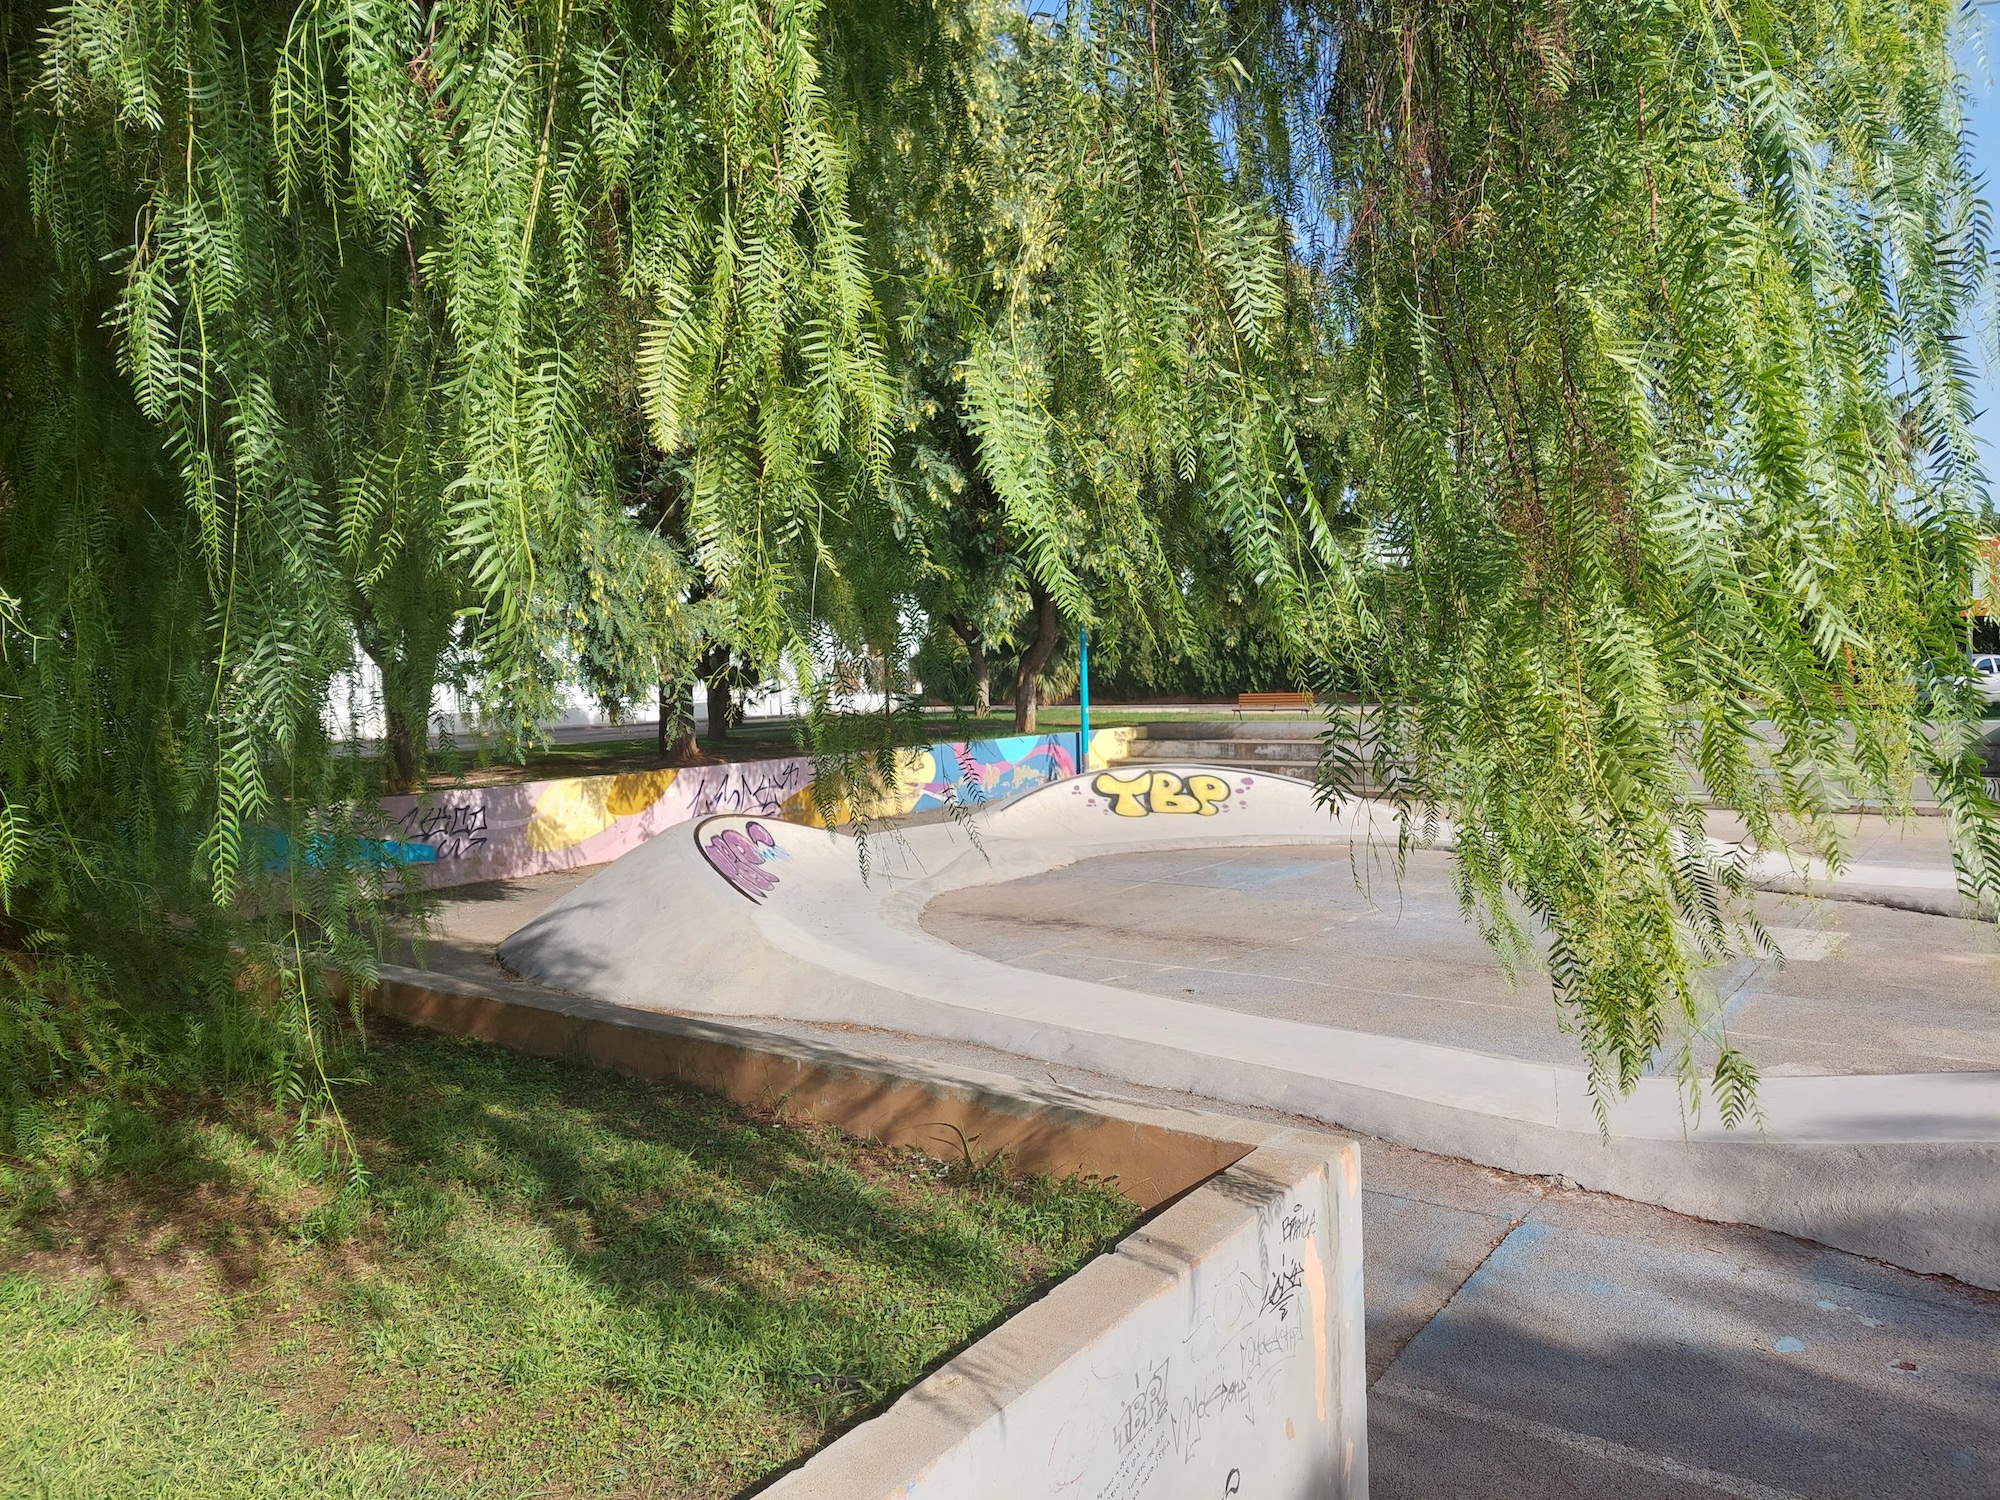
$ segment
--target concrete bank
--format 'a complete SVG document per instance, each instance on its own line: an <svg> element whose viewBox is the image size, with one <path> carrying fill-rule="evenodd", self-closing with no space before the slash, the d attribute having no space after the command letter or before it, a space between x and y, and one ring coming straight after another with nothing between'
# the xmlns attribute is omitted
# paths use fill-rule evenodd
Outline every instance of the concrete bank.
<svg viewBox="0 0 2000 1500"><path fill-rule="evenodd" d="M1109 1100L933 1064L869 1056L734 1025L630 1011L525 985L493 985L386 967L370 1008L415 1024L550 1056L576 1056L643 1077L670 1078L954 1160L964 1151L1003 1152L1024 1170L1111 1176L1143 1208L1165 1208L1123 1242L921 1381L887 1412L858 1426L762 1492L782 1500L1020 1500L1084 1494L1111 1500L1205 1500L1238 1493L1294 1500L1365 1500L1368 1480L1359 1154L1354 1141L1239 1119Z"/></svg>
<svg viewBox="0 0 2000 1500"><path fill-rule="evenodd" d="M1609 1111L1610 1139L1602 1138L1583 1070L1353 1030L1234 1012L1060 976L1026 973L957 949L922 931L921 910L941 892L1033 874L1097 855L1149 849L1394 841L1388 810L1354 803L1330 818L1302 782L1229 768L1178 766L1114 770L1048 787L986 815L977 848L953 827L918 828L872 845L866 881L850 840L748 818L718 818L624 858L568 894L500 946L503 963L545 985L635 1008L861 1025L965 1042L1225 1101L1331 1121L1429 1151L1577 1184L1711 1219L1757 1225L1978 1285L2000 1288L2000 1072L1767 1077L1761 1132L1724 1130L1712 1110L1690 1122L1671 1078L1648 1078Z"/></svg>

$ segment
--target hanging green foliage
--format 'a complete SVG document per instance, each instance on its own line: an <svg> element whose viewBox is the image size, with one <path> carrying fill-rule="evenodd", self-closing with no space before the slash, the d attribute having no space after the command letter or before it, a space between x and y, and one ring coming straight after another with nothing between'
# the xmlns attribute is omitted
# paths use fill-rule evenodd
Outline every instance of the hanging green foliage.
<svg viewBox="0 0 2000 1500"><path fill-rule="evenodd" d="M1744 872L1705 848L1702 797L1740 813L1761 846L1786 841L1838 857L1831 812L1860 797L1904 805L1920 771L1951 818L1968 891L2000 895L2000 842L1970 737L1979 704L1925 684L1926 663L1962 661L1973 465L1962 336L1988 281L1987 227L1962 140L1949 4L1474 4L1421 5L1338 19L1339 61L1321 70L1320 121L1302 179L1339 210L1325 260L1337 354L1321 429L1348 457L1332 511L1347 543L1339 628L1381 706L1349 740L1413 806L1454 820L1460 895L1504 944L1545 929L1558 997L1606 1099L1666 1045L1694 1089L1695 965L1769 941L1747 918ZM1725 1118L1741 1117L1755 1077L1724 1045L1713 1076Z"/></svg>
<svg viewBox="0 0 2000 1500"><path fill-rule="evenodd" d="M1032 655L1086 624L1113 655L1198 660L1216 632L1253 617L1304 673L1365 687L1376 707L1334 720L1327 792L1386 785L1421 829L1449 819L1464 904L1505 950L1545 937L1561 1006L1608 1099L1666 1046L1694 1093L1701 964L1759 942L1741 871L1701 842L1704 798L1741 812L1755 837L1833 849L1832 809L1856 794L1899 800L1921 770L1949 809L1970 891L2000 896L2000 843L1967 737L1972 704L1922 671L1959 651L1972 473L1961 340L1989 259L1959 124L1949 5L1927 0L1808 4L1104 2L1037 16L997 0L630 4L619 0L82 0L6 11L0 145L0 951L173 953L120 971L186 995L259 941L301 997L329 944L359 973L387 873L369 864L371 771L341 739L327 692L362 651L381 671L392 784L415 780L434 686L460 681L501 729L528 737L567 677L622 703L689 683L713 652L790 663L826 716L840 691L815 665L871 651L892 686L916 615L981 640L1032 604ZM40 1000L5 1011L0 1073L60 1072L121 1025ZM1725 1045L1712 1081L1731 1120L1749 1107L1755 1074Z"/></svg>

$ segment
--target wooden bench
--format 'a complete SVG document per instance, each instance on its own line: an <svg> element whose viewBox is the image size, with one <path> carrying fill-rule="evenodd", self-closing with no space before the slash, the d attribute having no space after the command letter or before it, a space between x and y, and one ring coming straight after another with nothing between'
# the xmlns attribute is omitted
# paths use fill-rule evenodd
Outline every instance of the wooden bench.
<svg viewBox="0 0 2000 1500"><path fill-rule="evenodd" d="M1311 710L1315 705L1314 694L1307 692L1272 692L1268 693L1239 693L1237 705L1239 710Z"/></svg>

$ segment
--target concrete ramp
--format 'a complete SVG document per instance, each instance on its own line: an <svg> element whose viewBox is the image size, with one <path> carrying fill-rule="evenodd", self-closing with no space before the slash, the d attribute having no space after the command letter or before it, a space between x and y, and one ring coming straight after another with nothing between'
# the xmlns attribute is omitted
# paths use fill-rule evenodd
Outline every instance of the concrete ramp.
<svg viewBox="0 0 2000 1500"><path fill-rule="evenodd" d="M934 824L865 840L741 814L712 817L635 849L563 898L500 945L502 963L539 983L639 1009L852 1024L981 1045L1232 1103L1282 1110L1505 1169L1550 1176L1710 1218L1761 1225L1908 1266L2000 1288L2000 1074L1989 1072L1766 1077L1761 1130L1725 1131L1711 1109L1690 1120L1672 1079L1650 1078L1611 1108L1604 1136L1581 1069L1190 1003L1006 966L924 933L918 916L934 896L966 886L1021 878L1092 857L1148 849L1292 844L1393 845L1399 830L1392 810L1376 802L1321 809L1306 782L1233 768L1156 763L1059 782L958 824Z"/></svg>

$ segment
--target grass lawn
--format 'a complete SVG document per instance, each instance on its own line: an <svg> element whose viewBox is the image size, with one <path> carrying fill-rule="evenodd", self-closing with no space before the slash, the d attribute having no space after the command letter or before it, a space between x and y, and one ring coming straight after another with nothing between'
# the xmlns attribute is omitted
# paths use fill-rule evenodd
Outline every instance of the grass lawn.
<svg viewBox="0 0 2000 1500"><path fill-rule="evenodd" d="M0 1496L729 1496L800 1456L1129 1229L1136 1211L1106 1184L1008 1177L777 1120L698 1093L396 1029L352 1065L342 1104L373 1173L372 1198L357 1214L294 1169L255 1090L98 1122L93 1170L59 1179L0 1158Z"/></svg>

